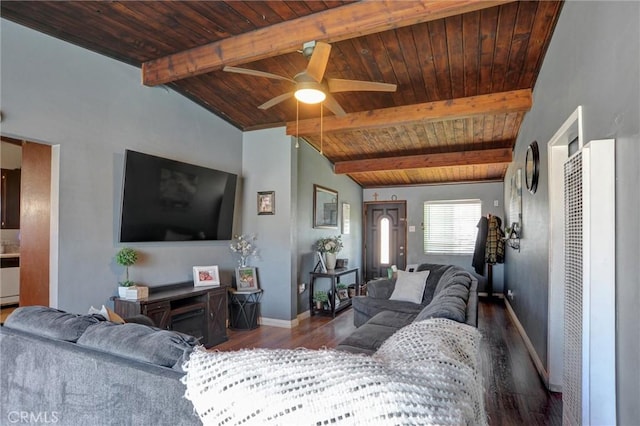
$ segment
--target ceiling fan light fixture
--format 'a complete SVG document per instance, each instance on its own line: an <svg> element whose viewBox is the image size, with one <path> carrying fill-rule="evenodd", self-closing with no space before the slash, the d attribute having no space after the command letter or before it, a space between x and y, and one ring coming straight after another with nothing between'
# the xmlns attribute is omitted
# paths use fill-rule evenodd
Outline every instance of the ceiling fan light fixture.
<svg viewBox="0 0 640 426"><path fill-rule="evenodd" d="M303 88L296 90L294 95L296 99L297 99L301 102L308 104L316 104L321 102L326 99L326 95L323 91L313 88Z"/></svg>

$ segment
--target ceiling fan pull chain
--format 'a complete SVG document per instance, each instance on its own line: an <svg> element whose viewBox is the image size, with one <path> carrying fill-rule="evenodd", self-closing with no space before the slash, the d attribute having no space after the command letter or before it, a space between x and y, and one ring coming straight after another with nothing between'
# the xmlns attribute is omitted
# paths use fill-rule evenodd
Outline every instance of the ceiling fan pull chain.
<svg viewBox="0 0 640 426"><path fill-rule="evenodd" d="M295 148L299 148L299 135L298 137L299 131L299 102L296 97L296 139Z"/></svg>
<svg viewBox="0 0 640 426"><path fill-rule="evenodd" d="M321 102L320 105L320 150L320 154L323 155L323 102Z"/></svg>

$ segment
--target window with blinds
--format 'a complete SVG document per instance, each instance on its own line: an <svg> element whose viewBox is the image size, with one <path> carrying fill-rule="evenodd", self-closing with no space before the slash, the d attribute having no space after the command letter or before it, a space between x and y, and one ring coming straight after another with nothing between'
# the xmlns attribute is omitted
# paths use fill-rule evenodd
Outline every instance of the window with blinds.
<svg viewBox="0 0 640 426"><path fill-rule="evenodd" d="M481 215L482 200L476 199L462 200L430 201L424 203L424 254L470 254L474 252L477 233L477 225Z"/></svg>

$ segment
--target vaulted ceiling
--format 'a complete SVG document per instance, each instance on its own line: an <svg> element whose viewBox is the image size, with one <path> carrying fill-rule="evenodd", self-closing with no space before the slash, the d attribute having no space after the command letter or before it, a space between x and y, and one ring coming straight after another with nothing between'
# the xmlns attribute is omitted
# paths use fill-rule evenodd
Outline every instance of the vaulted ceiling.
<svg viewBox="0 0 640 426"><path fill-rule="evenodd" d="M563 3L556 1L364 1L1 1L1 17L141 68L141 81L148 86L165 85L187 97L244 131L285 125L288 134L303 137L332 162L336 173L345 174L364 187L491 181L503 180L523 117L533 104L532 92ZM291 78L307 67L307 60L300 51L305 41L324 41L332 46L325 74L327 78L361 80L397 84L394 93L360 91L334 93L334 97L347 114L341 117L318 105L298 104L293 97L264 110L257 107L271 99L292 90L292 82L223 71L224 66L248 68Z"/></svg>

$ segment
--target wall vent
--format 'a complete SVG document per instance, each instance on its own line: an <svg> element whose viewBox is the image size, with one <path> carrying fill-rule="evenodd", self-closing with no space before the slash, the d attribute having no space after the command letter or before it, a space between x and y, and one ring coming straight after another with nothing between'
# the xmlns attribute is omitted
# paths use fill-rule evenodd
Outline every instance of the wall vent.
<svg viewBox="0 0 640 426"><path fill-rule="evenodd" d="M581 425L582 386L581 382L582 362L582 339L583 301L582 297L583 285L583 238L582 161L582 152L569 159L564 168L565 190L564 196L565 202L565 234L564 238L565 256L565 290L564 369L563 392L563 425Z"/></svg>
<svg viewBox="0 0 640 426"><path fill-rule="evenodd" d="M563 425L593 425L616 424L615 337L615 140L590 141L564 163L564 355L563 378Z"/></svg>

